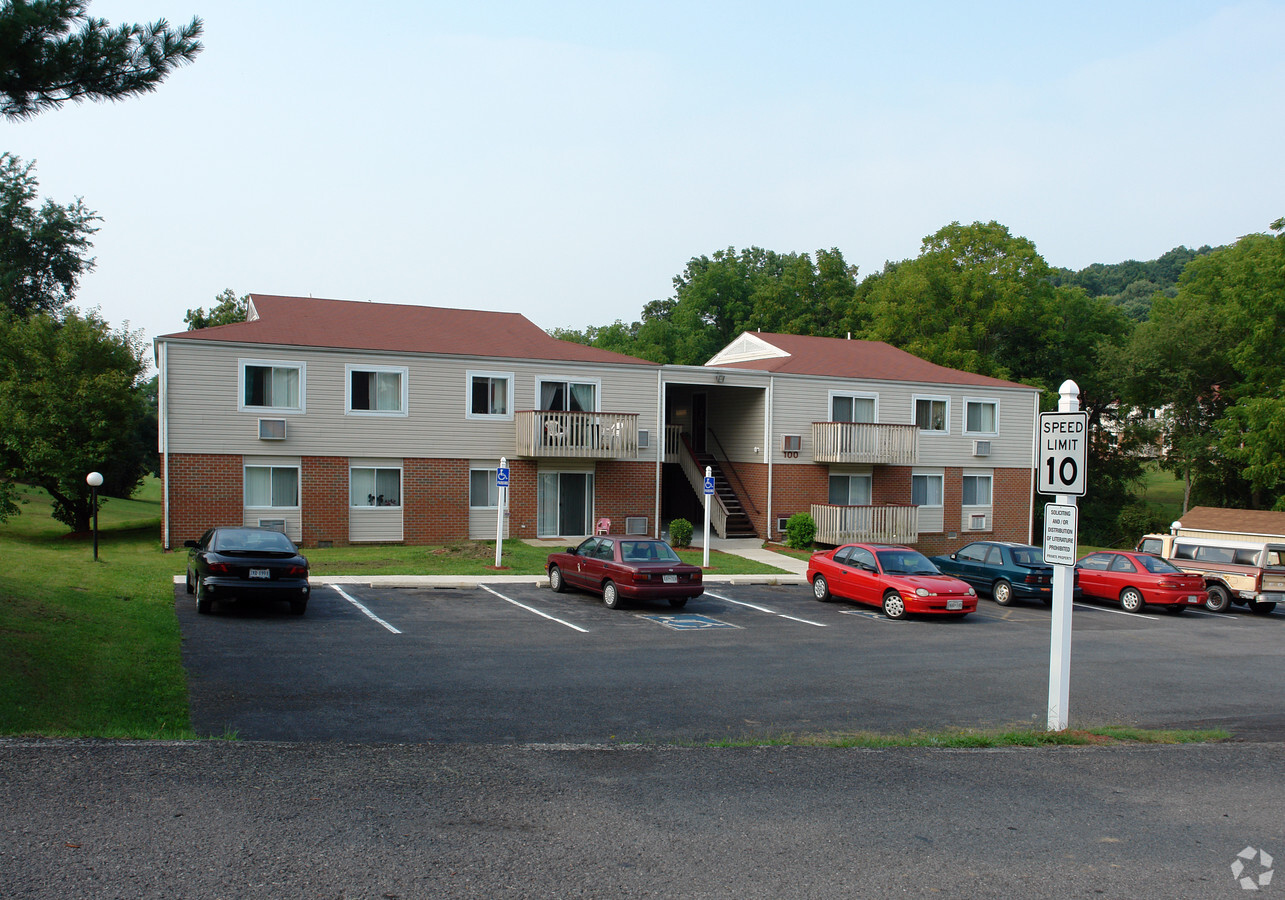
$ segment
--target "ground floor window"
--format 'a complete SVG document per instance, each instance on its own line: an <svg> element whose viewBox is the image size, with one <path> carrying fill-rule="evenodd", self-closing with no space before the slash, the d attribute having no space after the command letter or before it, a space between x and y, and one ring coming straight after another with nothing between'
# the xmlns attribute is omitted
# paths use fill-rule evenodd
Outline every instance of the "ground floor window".
<svg viewBox="0 0 1285 900"><path fill-rule="evenodd" d="M872 494L872 478L871 474L842 475L830 474L829 479L828 501L830 505L845 506L867 506L871 504Z"/></svg>
<svg viewBox="0 0 1285 900"><path fill-rule="evenodd" d="M588 535L592 533L594 478L592 473L563 473L541 473L538 477L537 516L537 535L543 537Z"/></svg>
<svg viewBox="0 0 1285 900"><path fill-rule="evenodd" d="M299 508L299 468L291 466L265 466L247 465L244 469L244 505L248 508Z"/></svg>
<svg viewBox="0 0 1285 900"><path fill-rule="evenodd" d="M485 469L474 468L470 469L469 504L470 508L496 508L498 504L497 470L495 468Z"/></svg>
<svg viewBox="0 0 1285 900"><path fill-rule="evenodd" d="M939 474L913 474L912 479L912 503L917 506L926 507L939 507L943 505L943 487L944 477Z"/></svg>
<svg viewBox="0 0 1285 900"><path fill-rule="evenodd" d="M350 476L350 505L354 507L401 507L401 470L397 468L365 468L353 467Z"/></svg>
<svg viewBox="0 0 1285 900"><path fill-rule="evenodd" d="M967 506L990 506L992 502L992 475L963 475L962 480L962 505Z"/></svg>

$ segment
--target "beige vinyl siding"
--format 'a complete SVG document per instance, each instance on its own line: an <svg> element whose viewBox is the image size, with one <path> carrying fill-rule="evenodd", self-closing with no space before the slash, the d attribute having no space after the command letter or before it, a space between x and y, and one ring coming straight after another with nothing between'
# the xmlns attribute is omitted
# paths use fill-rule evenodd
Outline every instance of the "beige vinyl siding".
<svg viewBox="0 0 1285 900"><path fill-rule="evenodd" d="M353 542L399 542L403 540L403 511L401 507L392 508L370 507L350 507L349 512L349 540Z"/></svg>
<svg viewBox="0 0 1285 900"><path fill-rule="evenodd" d="M208 342L167 341L167 404L169 451L175 453L236 453L287 452L301 456L391 456L440 458L513 457L516 446L515 424L510 420L493 421L466 419L468 399L467 371L513 372L515 408L531 409L537 377L571 379L590 377L601 382L599 408L604 412L639 413L639 428L652 432L651 447L641 450L639 459L654 460L657 446L656 370L646 366L574 365L534 361L385 354L371 352L227 345ZM238 411L238 378L241 359L269 359L306 364L307 413L287 414ZM407 368L407 416L390 417L346 415L345 367L364 364ZM258 418L285 418L288 438L277 443L258 439Z"/></svg>
<svg viewBox="0 0 1285 900"><path fill-rule="evenodd" d="M707 391L707 426L717 437L719 444L710 441L710 450L716 452L720 444L730 460L741 462L764 462L763 450L766 403L766 383L761 387L730 387L715 385ZM755 447L759 447L759 454L754 452Z"/></svg>
<svg viewBox="0 0 1285 900"><path fill-rule="evenodd" d="M297 543L301 540L302 532L301 520L302 512L300 508L283 509L243 508L243 525L251 527L260 526L264 521L277 520L285 520L285 533L289 538Z"/></svg>

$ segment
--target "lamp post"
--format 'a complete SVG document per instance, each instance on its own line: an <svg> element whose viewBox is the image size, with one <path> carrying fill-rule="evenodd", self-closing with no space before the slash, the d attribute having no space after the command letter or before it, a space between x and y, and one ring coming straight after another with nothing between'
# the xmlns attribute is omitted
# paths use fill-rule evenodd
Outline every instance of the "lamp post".
<svg viewBox="0 0 1285 900"><path fill-rule="evenodd" d="M91 488L91 500L93 516L93 557L94 561L98 561L98 516L97 493L98 487L102 485L103 481L103 477L99 472L93 471L86 476L86 482Z"/></svg>

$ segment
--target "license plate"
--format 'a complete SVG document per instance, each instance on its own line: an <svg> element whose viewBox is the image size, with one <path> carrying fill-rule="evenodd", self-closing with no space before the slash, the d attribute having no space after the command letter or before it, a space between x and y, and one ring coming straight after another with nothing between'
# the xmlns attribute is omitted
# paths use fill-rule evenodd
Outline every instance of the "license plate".
<svg viewBox="0 0 1285 900"><path fill-rule="evenodd" d="M1194 604L1198 602L1197 596L1193 595L1189 595L1186 602L1191 603L1189 604Z"/></svg>
<svg viewBox="0 0 1285 900"><path fill-rule="evenodd" d="M962 610L963 606L963 602L962 599L948 599L946 605L946 610Z"/></svg>
<svg viewBox="0 0 1285 900"><path fill-rule="evenodd" d="M249 570L249 577L252 579L270 579L270 570L261 568L257 569L253 568Z"/></svg>
<svg viewBox="0 0 1285 900"><path fill-rule="evenodd" d="M663 575L663 583L669 584L678 582L678 576L673 574L669 574L667 575Z"/></svg>

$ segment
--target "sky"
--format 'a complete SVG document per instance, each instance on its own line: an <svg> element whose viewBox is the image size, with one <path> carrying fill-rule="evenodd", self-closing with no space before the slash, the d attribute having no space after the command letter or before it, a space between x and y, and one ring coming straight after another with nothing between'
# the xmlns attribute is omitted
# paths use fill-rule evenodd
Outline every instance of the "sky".
<svg viewBox="0 0 1285 900"><path fill-rule="evenodd" d="M70 104L22 122L0 121L1 149L35 162L40 196L64 204L79 197L103 219L75 305L150 338L184 329L184 315L225 290L519 312L547 330L636 321L647 302L669 297L689 258L752 245L784 253L838 248L863 278L892 261L917 257L923 238L951 222L994 221L1033 241L1049 265L1072 268L1158 256L1176 246L1224 245L1285 215L1285 114L1285 0L1034 3L884 2L476 2L267 2L260 0L90 0L89 13L114 24L203 18L205 51L149 94L114 103Z"/></svg>

